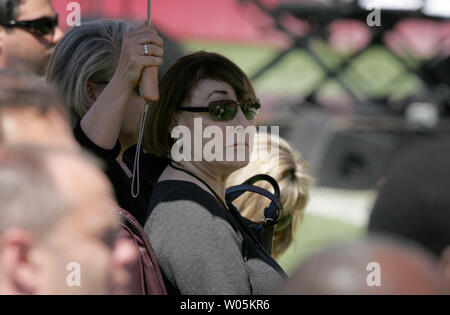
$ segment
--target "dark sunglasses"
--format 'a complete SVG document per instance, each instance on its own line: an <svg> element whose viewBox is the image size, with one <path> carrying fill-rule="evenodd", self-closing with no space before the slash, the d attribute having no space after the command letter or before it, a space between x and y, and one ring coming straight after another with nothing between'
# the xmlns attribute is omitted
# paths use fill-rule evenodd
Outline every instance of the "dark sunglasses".
<svg viewBox="0 0 450 315"><path fill-rule="evenodd" d="M249 99L239 103L233 100L222 100L214 101L210 102L208 107L178 107L175 109L179 110L191 112L208 112L212 120L217 121L230 121L235 117L239 106L243 112L246 119L251 120L255 119L258 114L259 114L261 106L258 99Z"/></svg>
<svg viewBox="0 0 450 315"><path fill-rule="evenodd" d="M2 23L3 26L8 27L19 27L27 29L38 35L43 36L53 33L55 29L58 25L58 14L56 14L54 18L48 17L43 17L38 19L25 21L18 21L12 20L8 23Z"/></svg>

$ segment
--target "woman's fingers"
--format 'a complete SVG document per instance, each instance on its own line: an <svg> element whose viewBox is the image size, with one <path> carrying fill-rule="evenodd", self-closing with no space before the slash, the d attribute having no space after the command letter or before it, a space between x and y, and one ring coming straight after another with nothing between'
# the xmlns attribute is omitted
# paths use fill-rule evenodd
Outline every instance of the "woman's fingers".
<svg viewBox="0 0 450 315"><path fill-rule="evenodd" d="M163 47L163 40L158 34L154 28L146 25L143 25L139 27L134 31L128 34L129 37L134 41L139 44L154 44L158 46Z"/></svg>
<svg viewBox="0 0 450 315"><path fill-rule="evenodd" d="M141 56L136 59L143 68L148 67L160 66L163 62L163 58L159 57L151 56Z"/></svg>
<svg viewBox="0 0 450 315"><path fill-rule="evenodd" d="M153 27L146 24L143 24L139 26L138 27L130 33L134 34L138 34L152 31L154 29Z"/></svg>
<svg viewBox="0 0 450 315"><path fill-rule="evenodd" d="M163 57L164 53L164 51L161 47L151 44L147 44L147 48L148 50L146 54L145 45L136 45L134 49L136 54L142 56L148 56Z"/></svg>
<svg viewBox="0 0 450 315"><path fill-rule="evenodd" d="M136 42L139 44L152 44L156 45L160 47L163 47L163 41L161 37L155 32L150 32L152 33L143 33L138 35L136 39Z"/></svg>
<svg viewBox="0 0 450 315"><path fill-rule="evenodd" d="M116 73L124 82L128 82L131 86L135 86L141 76L142 69L146 67L155 67L160 66L163 62L163 57L164 53L163 48L163 41L154 29L146 25L142 25L132 32L129 33L124 36L119 64ZM145 44L148 50L146 54Z"/></svg>

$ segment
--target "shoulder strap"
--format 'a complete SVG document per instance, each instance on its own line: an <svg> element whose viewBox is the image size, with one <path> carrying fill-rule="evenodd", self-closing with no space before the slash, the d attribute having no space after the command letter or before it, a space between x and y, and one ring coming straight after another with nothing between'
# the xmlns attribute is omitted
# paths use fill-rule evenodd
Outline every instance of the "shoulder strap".
<svg viewBox="0 0 450 315"><path fill-rule="evenodd" d="M270 205L264 211L265 221L265 225L272 227L279 222L283 214L283 209L282 205L280 201L280 191L279 186L275 179L269 175L263 174L259 174L252 177L240 185L230 187L226 191L226 199L228 202L232 202L246 192L250 192L257 193L270 199L271 201ZM274 193L253 185L259 181L266 181L270 183L274 189Z"/></svg>
<svg viewBox="0 0 450 315"><path fill-rule="evenodd" d="M149 270L143 270L144 274L142 276L149 280L143 282L152 287L145 287L146 291L149 294L165 295L167 294L161 271L155 255L146 234L136 219L127 211L118 207L117 211L121 220L125 226L131 230L135 237L139 238L145 248L149 261L150 259L151 266L148 266L148 269L152 269L153 273ZM141 247L139 250L139 255L143 255Z"/></svg>
<svg viewBox="0 0 450 315"><path fill-rule="evenodd" d="M217 192L212 189L209 184L208 184L202 179L196 175L191 172L173 165L173 163L168 164L173 168L177 170L185 173L195 178L200 181L203 185L205 185L216 198L224 207L226 209L227 209L227 205L223 203L223 202L217 193Z"/></svg>

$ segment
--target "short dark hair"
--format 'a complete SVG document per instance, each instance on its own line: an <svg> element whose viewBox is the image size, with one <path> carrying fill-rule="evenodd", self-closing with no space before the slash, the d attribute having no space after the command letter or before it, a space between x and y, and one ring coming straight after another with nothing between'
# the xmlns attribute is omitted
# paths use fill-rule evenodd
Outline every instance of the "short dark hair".
<svg viewBox="0 0 450 315"><path fill-rule="evenodd" d="M18 8L22 0L0 0L0 26L11 21L16 19Z"/></svg>
<svg viewBox="0 0 450 315"><path fill-rule="evenodd" d="M44 114L51 109L58 111L67 119L66 112L64 106L63 99L59 92L53 87L47 84L43 79L31 74L9 69L2 69L0 72L0 112L4 109L10 109L33 108Z"/></svg>
<svg viewBox="0 0 450 315"><path fill-rule="evenodd" d="M245 99L255 97L255 93L248 77L238 66L228 59L220 54L202 51L198 51L187 55L181 58L171 66L162 78L159 85L160 95L160 99L150 106L143 139L143 147L149 152L157 156L162 156L166 157L170 155L171 149L170 128L174 121L175 115L175 109L191 97L190 93L199 81L206 79L211 79L224 82L230 85L235 92L239 103Z"/></svg>
<svg viewBox="0 0 450 315"><path fill-rule="evenodd" d="M386 233L398 237L414 241L427 249L439 257L445 248L450 245L450 195L449 191L450 183L450 139L445 139L420 144L401 155L393 164L380 191L379 195L370 217L369 232Z"/></svg>

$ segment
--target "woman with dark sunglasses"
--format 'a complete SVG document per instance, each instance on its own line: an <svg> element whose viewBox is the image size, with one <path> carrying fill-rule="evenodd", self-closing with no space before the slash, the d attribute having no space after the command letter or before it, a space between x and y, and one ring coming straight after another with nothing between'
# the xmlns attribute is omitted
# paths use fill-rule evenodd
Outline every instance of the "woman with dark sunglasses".
<svg viewBox="0 0 450 315"><path fill-rule="evenodd" d="M248 164L253 137L244 137L240 140L220 138L227 134L227 128L243 131L254 126L260 107L249 79L239 67L221 55L205 52L197 52L181 58L167 71L160 83L160 100L150 107L144 133L144 148L152 154L169 159L169 163L154 184L144 228L151 242L165 278L165 283L169 293L176 294L267 294L272 292L284 278L284 272L253 236L235 208L224 200L227 179L230 174ZM212 159L198 153L208 151L208 139L200 139L209 130L210 136L218 137ZM176 141L172 137L177 130L189 131ZM184 158L180 160L174 156L182 150ZM245 154L243 159L238 158L238 150ZM232 149L231 160L225 157ZM200 121L203 129L197 128Z"/></svg>

